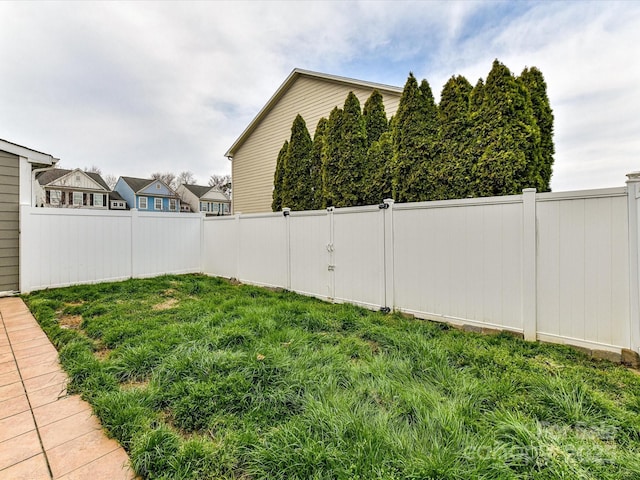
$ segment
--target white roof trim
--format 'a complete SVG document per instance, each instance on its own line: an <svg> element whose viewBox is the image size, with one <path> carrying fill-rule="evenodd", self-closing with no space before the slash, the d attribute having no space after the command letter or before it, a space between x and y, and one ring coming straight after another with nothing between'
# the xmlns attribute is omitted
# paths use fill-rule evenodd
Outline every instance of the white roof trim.
<svg viewBox="0 0 640 480"><path fill-rule="evenodd" d="M40 152L0 139L0 150L25 158L31 163L36 163L40 164L53 165L59 161L59 159L52 156L52 155Z"/></svg>
<svg viewBox="0 0 640 480"><path fill-rule="evenodd" d="M316 78L332 82L346 84L380 90L378 91L394 94L401 95L403 91L403 87L398 87L333 75L310 71L296 68L291 73L243 132L225 154L225 156L231 159L238 148L254 130L266 114L277 102L295 81L298 77L303 76Z"/></svg>

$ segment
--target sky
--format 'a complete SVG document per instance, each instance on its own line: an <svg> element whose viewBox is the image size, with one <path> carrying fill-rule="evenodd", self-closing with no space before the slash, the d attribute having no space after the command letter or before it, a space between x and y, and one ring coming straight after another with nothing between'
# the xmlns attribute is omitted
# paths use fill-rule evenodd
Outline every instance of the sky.
<svg viewBox="0 0 640 480"><path fill-rule="evenodd" d="M473 84L486 77L496 57L518 76L525 67L535 66L544 74L555 119L555 161L551 190L560 191L623 186L628 173L640 170L640 1L607 2L589 1L494 2L480 1L437 1L191 2L0 2L0 138L55 156L63 168L98 166L104 175L148 177L154 172L192 172L199 183L205 185L212 174L230 174L231 164L223 155L295 68L403 87L409 73L428 81L437 99L444 84L452 75L463 75Z"/></svg>

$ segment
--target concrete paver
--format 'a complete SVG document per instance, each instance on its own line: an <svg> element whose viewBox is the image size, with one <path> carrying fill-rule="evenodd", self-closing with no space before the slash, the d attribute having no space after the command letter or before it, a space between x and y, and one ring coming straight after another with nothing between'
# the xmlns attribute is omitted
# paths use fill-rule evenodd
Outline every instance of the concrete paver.
<svg viewBox="0 0 640 480"><path fill-rule="evenodd" d="M57 352L20 298L0 298L0 479L65 480L92 478L97 479L129 480L136 478L129 464L129 459L123 448L114 440L107 438L89 404L76 395L68 396L66 389L68 378L59 365Z"/></svg>

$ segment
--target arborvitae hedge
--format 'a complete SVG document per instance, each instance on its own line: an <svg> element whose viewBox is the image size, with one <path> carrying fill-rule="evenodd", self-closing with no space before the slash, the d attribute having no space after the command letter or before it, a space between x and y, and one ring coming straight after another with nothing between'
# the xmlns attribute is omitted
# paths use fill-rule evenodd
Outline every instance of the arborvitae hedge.
<svg viewBox="0 0 640 480"><path fill-rule="evenodd" d="M282 195L283 181L285 169L285 161L289 146L288 140L285 141L278 155L274 177L274 187L272 197L273 197L272 204L272 208L273 212L282 210Z"/></svg>
<svg viewBox="0 0 640 480"><path fill-rule="evenodd" d="M323 164L323 154L326 144L326 134L328 126L328 120L323 117L318 122L314 135L312 147L310 154L310 180L313 192L312 201L312 209L320 209L325 207L324 199L323 178L324 165Z"/></svg>
<svg viewBox="0 0 640 480"><path fill-rule="evenodd" d="M425 79L419 85L413 74L409 74L395 117L387 123L382 95L375 89L361 110L358 98L350 91L343 109L335 107L327 119L320 119L312 143L301 117L296 118L288 148L286 142L279 155L274 182L273 210L288 206L294 209L322 208L328 206L348 206L378 203L389 196L401 202L516 194L529 187L549 192L553 161L553 118L542 73L535 67L525 69L517 79L503 64L495 60L485 83L481 78L474 87L462 76L452 77L443 88L440 104L436 106L429 83Z"/></svg>
<svg viewBox="0 0 640 480"><path fill-rule="evenodd" d="M338 184L340 152L340 143L342 139L342 127L343 119L342 110L336 107L330 113L327 124L324 138L325 144L323 152L323 191L324 205L329 206L336 205L339 200Z"/></svg>
<svg viewBox="0 0 640 480"><path fill-rule="evenodd" d="M539 191L550 191L550 184L555 150L553 140L553 123L554 119L547 93L547 86L542 74L536 67L524 69L519 79L530 93L533 113L540 132L540 157L532 176L537 180L536 187Z"/></svg>
<svg viewBox="0 0 640 480"><path fill-rule="evenodd" d="M378 140L382 134L388 131L389 125L383 101L383 96L378 90L374 90L365 103L363 110L363 115L367 140L367 148L371 147L372 144Z"/></svg>
<svg viewBox="0 0 640 480"><path fill-rule="evenodd" d="M299 115L297 115L292 125L291 136L284 164L285 170L283 175L282 190L280 195L282 207L288 207L294 210L303 210L310 209L312 205L312 190L310 172L309 156L312 145L312 141L303 118Z"/></svg>

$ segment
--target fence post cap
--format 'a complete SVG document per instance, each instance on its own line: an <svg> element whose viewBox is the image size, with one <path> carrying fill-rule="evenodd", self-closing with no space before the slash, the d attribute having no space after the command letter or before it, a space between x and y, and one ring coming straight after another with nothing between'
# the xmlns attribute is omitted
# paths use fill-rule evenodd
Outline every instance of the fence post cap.
<svg viewBox="0 0 640 480"><path fill-rule="evenodd" d="M626 174L627 178L627 183L634 182L640 182L640 171L635 171L637 172L633 172Z"/></svg>
<svg viewBox="0 0 640 480"><path fill-rule="evenodd" d="M384 204L393 205L395 202L396 201L390 198L386 198L388 199L384 199L383 202Z"/></svg>

